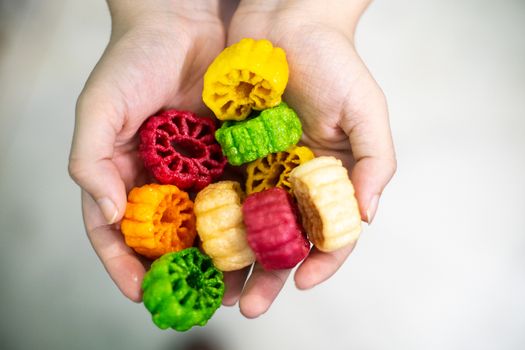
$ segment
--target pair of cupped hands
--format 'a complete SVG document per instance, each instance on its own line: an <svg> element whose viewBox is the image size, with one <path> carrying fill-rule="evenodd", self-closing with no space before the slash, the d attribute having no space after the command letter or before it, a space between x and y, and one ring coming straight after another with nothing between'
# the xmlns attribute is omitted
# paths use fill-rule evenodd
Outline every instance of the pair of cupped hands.
<svg viewBox="0 0 525 350"><path fill-rule="evenodd" d="M103 55L90 76L77 102L75 129L69 163L70 174L82 189L82 209L88 237L110 276L125 296L137 302L141 301L141 285L148 263L125 244L119 225L125 211L127 192L133 187L146 183L149 178L138 156L137 130L148 117L163 109L172 108L192 111L202 116L211 115L202 102L203 75L211 62L225 47L245 38L266 39L285 50L290 70L290 77L283 99L298 113L303 125L302 143L312 149L316 155L332 155L341 160L348 169L355 188L362 219L370 224L376 212L381 193L395 171L396 163L384 95L354 48L353 39L356 23L367 5L368 0L334 1L299 0L235 1L205 0L184 1L160 0L130 2L125 0L108 0L113 22L111 39ZM253 267L225 274L226 289L223 305L235 305L238 301L242 315L256 317L265 312L279 293L291 270L265 271L257 262ZM355 246L351 245L331 253L323 253L314 248L296 270L294 280L298 289L309 289L331 277L343 263Z"/></svg>

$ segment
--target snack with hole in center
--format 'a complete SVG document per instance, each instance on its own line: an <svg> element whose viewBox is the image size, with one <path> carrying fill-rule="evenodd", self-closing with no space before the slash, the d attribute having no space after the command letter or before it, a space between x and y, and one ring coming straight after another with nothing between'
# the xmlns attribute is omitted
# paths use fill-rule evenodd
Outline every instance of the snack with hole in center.
<svg viewBox="0 0 525 350"><path fill-rule="evenodd" d="M302 128L301 123L295 111L284 102L275 107L264 110L257 115L249 119L238 122L227 121L216 131L215 136L222 148L223 153L227 158L228 162L233 165L239 165L256 160L269 154L286 150L297 143L300 139L302 134Z"/></svg>
<svg viewBox="0 0 525 350"><path fill-rule="evenodd" d="M214 139L215 125L212 119L198 116L190 112L171 109L150 117L143 125L139 132L140 141L139 150L145 166L160 183L177 185L180 189L199 191L221 175L227 162L222 153L220 146Z"/></svg>
<svg viewBox="0 0 525 350"><path fill-rule="evenodd" d="M292 194L291 185L289 181L289 175L292 170L299 165L304 163L314 158L314 155L308 147L302 146L294 146L285 151L274 153L269 153L266 157L260 158L248 164L247 169L246 192L249 195L255 192L260 192L266 189L277 187L283 188Z"/></svg>
<svg viewBox="0 0 525 350"><path fill-rule="evenodd" d="M208 68L204 76L204 83L202 97L204 102L214 113L219 120L243 120L249 115L252 109L261 110L276 106L281 102L281 97L288 81L289 72L285 52L280 48L274 47L270 41L245 38L223 50L215 59Z"/></svg>
<svg viewBox="0 0 525 350"><path fill-rule="evenodd" d="M245 228L242 217L242 208L241 204L244 196L239 183L234 181L223 181L211 184L198 193L195 199L195 209L197 231L201 241L204 252L211 257L215 266L223 271L231 271L238 270L250 265L254 262L255 258L254 254L248 245Z"/></svg>
<svg viewBox="0 0 525 350"><path fill-rule="evenodd" d="M347 170L343 166L340 160L333 157L322 156L311 160L295 168L290 175L290 181L301 214L303 225L311 242L321 251L330 252L356 242L361 231L361 218L353 186L348 176Z"/></svg>
<svg viewBox="0 0 525 350"><path fill-rule="evenodd" d="M126 244L143 256L154 259L166 253L178 251L192 246L196 237L195 218L193 210L193 203L186 192L182 191L173 185L150 184L134 188L130 191L124 217L121 223L121 230L125 238Z"/></svg>
<svg viewBox="0 0 525 350"><path fill-rule="evenodd" d="M290 194L282 188L271 188L248 196L243 204L243 215L247 233L248 243L256 255L257 261L267 270L284 269L293 268L309 254L310 246L298 217L298 210Z"/></svg>
<svg viewBox="0 0 525 350"><path fill-rule="evenodd" d="M203 254L196 248L189 248L178 252L166 254L154 262L144 277L142 284L144 305L152 315L153 322L161 329L173 328L178 331L185 331L196 325L204 326L221 304L225 289L222 272L215 268L210 258Z"/></svg>

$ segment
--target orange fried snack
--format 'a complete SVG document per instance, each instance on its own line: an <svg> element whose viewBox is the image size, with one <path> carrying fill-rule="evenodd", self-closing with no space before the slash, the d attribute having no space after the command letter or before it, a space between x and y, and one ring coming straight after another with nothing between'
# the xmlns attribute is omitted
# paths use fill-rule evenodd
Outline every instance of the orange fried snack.
<svg viewBox="0 0 525 350"><path fill-rule="evenodd" d="M342 165L341 161L333 157L317 157L297 167L290 173L290 180L294 194L297 200L303 223L309 239L319 250L326 252L333 251L356 242L361 231L361 218L353 186L348 176L347 170Z"/></svg>
<svg viewBox="0 0 525 350"><path fill-rule="evenodd" d="M197 194L195 201L195 214L198 234L202 242L202 248L206 254L210 256L215 266L222 271L234 271L250 265L255 261L255 255L248 245L245 226L243 222L242 207L241 203L244 196L239 183L234 181L222 181L209 185Z"/></svg>
<svg viewBox="0 0 525 350"><path fill-rule="evenodd" d="M132 189L128 196L128 202L125 214L121 224L121 230L125 237L125 242L138 253L151 259L155 259L166 253L179 251L192 246L196 237L195 218L193 210L193 203L189 198L188 194L173 185L166 185L150 184Z"/></svg>
<svg viewBox="0 0 525 350"><path fill-rule="evenodd" d="M285 151L269 154L265 157L256 160L248 164L247 169L246 191L248 195L256 192L260 192L270 188L277 187L283 188L290 193L292 192L291 185L289 181L289 174L294 168L314 158L314 155L309 148L302 146L294 146Z"/></svg>

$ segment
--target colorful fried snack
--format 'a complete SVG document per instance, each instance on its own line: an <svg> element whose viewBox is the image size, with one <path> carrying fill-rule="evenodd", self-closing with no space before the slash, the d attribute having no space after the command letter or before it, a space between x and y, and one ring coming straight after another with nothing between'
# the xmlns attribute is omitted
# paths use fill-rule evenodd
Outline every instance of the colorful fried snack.
<svg viewBox="0 0 525 350"><path fill-rule="evenodd" d="M304 146L294 146L285 151L274 153L269 153L266 157L260 158L248 164L247 169L246 192L248 195L255 192L260 192L266 189L277 187L283 188L291 194L291 185L289 181L289 175L292 170L299 165L304 163L314 158L314 155L310 149Z"/></svg>
<svg viewBox="0 0 525 350"><path fill-rule="evenodd" d="M341 161L333 157L318 157L295 168L290 175L293 192L297 200L302 219L303 225L311 242L320 250L326 252L333 251L357 241L361 230L361 218L352 183L348 177L347 171L342 165Z"/></svg>
<svg viewBox="0 0 525 350"><path fill-rule="evenodd" d="M243 216L246 227L248 243L256 255L257 261L267 270L292 268L305 258L310 250L310 246L298 217L298 210L290 194L282 188L271 188L248 196L243 204Z"/></svg>
<svg viewBox="0 0 525 350"><path fill-rule="evenodd" d="M197 191L205 187L222 174L226 163L219 144L214 139L215 125L212 119L197 116L190 112L171 109L149 118L141 128L139 133L140 137L139 151L145 166L161 184L172 184L184 190L193 190Z"/></svg>
<svg viewBox="0 0 525 350"><path fill-rule="evenodd" d="M276 106L281 102L281 97L288 81L289 72L285 52L280 48L274 47L270 41L246 38L228 47L219 54L208 68L204 76L204 83L202 97L204 102L214 113L219 120L243 120L249 115L252 109L261 110Z"/></svg>
<svg viewBox="0 0 525 350"><path fill-rule="evenodd" d="M203 254L196 248L189 248L178 252L166 254L154 262L144 277L142 284L144 305L152 315L153 322L161 329L173 328L178 331L185 331L196 325L204 326L221 304L225 289L222 272L215 268L210 258Z"/></svg>
<svg viewBox="0 0 525 350"><path fill-rule="evenodd" d="M211 257L215 266L223 271L230 271L237 270L250 265L254 262L255 258L254 254L248 245L245 228L242 217L242 208L241 204L244 196L239 183L234 181L223 181L211 184L198 193L195 202L195 213L196 217L197 231L202 243L202 247L205 253Z"/></svg>
<svg viewBox="0 0 525 350"><path fill-rule="evenodd" d="M126 244L143 256L154 259L166 253L178 251L192 246L196 237L195 216L193 210L193 203L189 198L187 193L172 185L150 184L139 187L133 188L128 195L128 201L125 214L121 224L121 230L125 238Z"/></svg>
<svg viewBox="0 0 525 350"><path fill-rule="evenodd" d="M230 164L235 165L239 165L256 160L269 154L284 151L294 145L300 140L302 133L302 128L301 123L295 111L283 102L276 107L264 110L252 118L239 122L227 121L216 131L215 136Z"/></svg>

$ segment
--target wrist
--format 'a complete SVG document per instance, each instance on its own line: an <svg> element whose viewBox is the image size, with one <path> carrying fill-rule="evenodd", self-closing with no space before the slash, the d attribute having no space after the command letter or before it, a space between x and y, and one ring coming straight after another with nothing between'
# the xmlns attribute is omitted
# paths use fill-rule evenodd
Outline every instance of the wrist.
<svg viewBox="0 0 525 350"><path fill-rule="evenodd" d="M371 1L372 0L326 0L322 1L316 0L242 0L239 6L248 12L265 12L269 15L276 16L283 14L286 16L293 16L294 20L299 20L304 23L313 22L337 29L343 32L349 37L353 37L354 32L359 19Z"/></svg>
<svg viewBox="0 0 525 350"><path fill-rule="evenodd" d="M158 0L140 1L118 0L107 0L112 20L112 36L117 37L131 29L137 27L143 27L164 29L173 25L174 22L182 20L193 22L206 22L210 23L219 21L219 6L220 0Z"/></svg>

